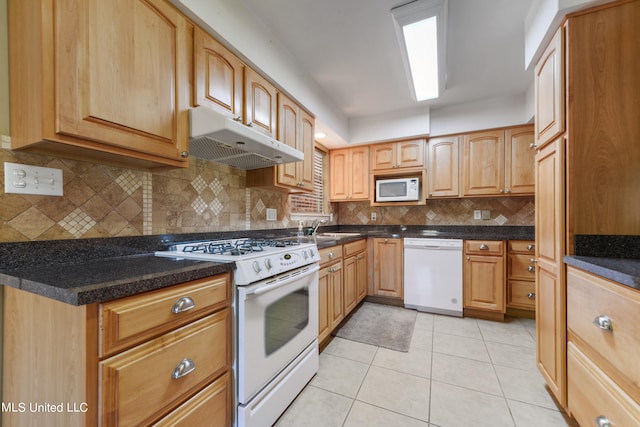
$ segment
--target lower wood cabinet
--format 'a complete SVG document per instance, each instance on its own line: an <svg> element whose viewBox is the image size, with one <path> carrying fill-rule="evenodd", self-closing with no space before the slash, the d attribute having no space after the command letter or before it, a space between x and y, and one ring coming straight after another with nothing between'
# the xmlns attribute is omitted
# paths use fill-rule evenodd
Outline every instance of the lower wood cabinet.
<svg viewBox="0 0 640 427"><path fill-rule="evenodd" d="M321 342L330 335L334 328L338 326L344 317L343 297L342 262L342 246L339 245L331 247L319 249L321 259L320 263L321 267L319 273L319 323L318 340Z"/></svg>
<svg viewBox="0 0 640 427"><path fill-rule="evenodd" d="M640 366L637 362L637 356L640 351L640 291L625 286L568 265L567 272L567 387L568 410L582 426L640 426Z"/></svg>
<svg viewBox="0 0 640 427"><path fill-rule="evenodd" d="M231 376L231 297L230 274L220 275L100 304L75 306L10 287L5 288L4 328L5 334L3 385L3 402L61 403L67 407L60 413L3 411L2 423L8 426L77 426L161 424L168 425L189 425L191 420L207 420L193 425L228 426L232 421Z"/></svg>
<svg viewBox="0 0 640 427"><path fill-rule="evenodd" d="M505 297L505 282L504 241L465 241L464 246L463 281L463 307L465 316L482 317L498 320L503 320L506 306Z"/></svg>
<svg viewBox="0 0 640 427"><path fill-rule="evenodd" d="M373 270L373 295L378 296L402 299L404 295L403 292L403 240L398 238L373 238L374 263Z"/></svg>
<svg viewBox="0 0 640 427"><path fill-rule="evenodd" d="M507 263L507 292L506 303L507 309L525 310L534 314L535 310L535 245L534 241L508 240Z"/></svg>
<svg viewBox="0 0 640 427"><path fill-rule="evenodd" d="M344 267L343 280L344 278L344 309L345 315L352 311L362 299L366 296L367 284L367 264L366 239L348 243L343 245Z"/></svg>

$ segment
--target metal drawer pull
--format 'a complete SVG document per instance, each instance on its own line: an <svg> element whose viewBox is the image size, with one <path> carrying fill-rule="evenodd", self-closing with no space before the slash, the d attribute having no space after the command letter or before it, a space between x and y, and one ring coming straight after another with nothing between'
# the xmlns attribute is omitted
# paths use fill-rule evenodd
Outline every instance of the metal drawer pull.
<svg viewBox="0 0 640 427"><path fill-rule="evenodd" d="M527 295L527 298L531 299L535 299L535 293L531 292L530 291Z"/></svg>
<svg viewBox="0 0 640 427"><path fill-rule="evenodd" d="M183 377L194 371L196 367L193 360L189 358L186 358L180 362L176 367L173 372L172 377L174 379L178 379Z"/></svg>
<svg viewBox="0 0 640 427"><path fill-rule="evenodd" d="M488 245L484 244L481 244L479 247L480 250L487 250L489 249Z"/></svg>
<svg viewBox="0 0 640 427"><path fill-rule="evenodd" d="M530 244L527 246L527 250L531 250L530 251L535 249L535 245L534 244Z"/></svg>
<svg viewBox="0 0 640 427"><path fill-rule="evenodd" d="M535 272L535 267L531 266L530 266L526 269L530 272Z"/></svg>
<svg viewBox="0 0 640 427"><path fill-rule="evenodd" d="M610 427L612 426L611 422L607 417L603 416L600 416L595 419L595 426L598 427Z"/></svg>
<svg viewBox="0 0 640 427"><path fill-rule="evenodd" d="M195 308L195 304L193 300L189 297L182 297L173 305L172 309L172 313L177 314L190 310L194 308Z"/></svg>
<svg viewBox="0 0 640 427"><path fill-rule="evenodd" d="M597 327L603 330L609 331L613 331L611 320L608 316L604 315L600 315L595 318L593 322Z"/></svg>

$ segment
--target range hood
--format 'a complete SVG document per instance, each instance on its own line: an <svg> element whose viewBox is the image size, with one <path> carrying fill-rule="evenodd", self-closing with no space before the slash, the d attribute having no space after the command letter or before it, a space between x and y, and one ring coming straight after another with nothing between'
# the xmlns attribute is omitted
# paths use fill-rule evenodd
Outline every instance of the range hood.
<svg viewBox="0 0 640 427"><path fill-rule="evenodd" d="M279 164L302 161L305 156L302 152L274 139L228 117L208 107L198 106L190 110L190 155L247 170L267 167Z"/></svg>

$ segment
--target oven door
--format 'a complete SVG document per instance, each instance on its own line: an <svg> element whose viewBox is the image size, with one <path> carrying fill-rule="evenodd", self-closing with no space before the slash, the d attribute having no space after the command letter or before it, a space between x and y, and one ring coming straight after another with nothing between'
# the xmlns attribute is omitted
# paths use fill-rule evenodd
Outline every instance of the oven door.
<svg viewBox="0 0 640 427"><path fill-rule="evenodd" d="M300 354L318 337L318 291L319 265L316 263L248 286L237 286L237 332L238 336L237 347L238 402L244 405L262 388Z"/></svg>

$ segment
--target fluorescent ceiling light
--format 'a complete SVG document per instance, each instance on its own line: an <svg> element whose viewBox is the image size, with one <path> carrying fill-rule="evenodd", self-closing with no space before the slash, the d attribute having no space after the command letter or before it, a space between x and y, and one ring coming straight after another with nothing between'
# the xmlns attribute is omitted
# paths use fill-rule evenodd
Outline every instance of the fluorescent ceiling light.
<svg viewBox="0 0 640 427"><path fill-rule="evenodd" d="M326 133L322 132L316 132L314 136L316 140L317 139L322 139L326 137L327 135Z"/></svg>
<svg viewBox="0 0 640 427"><path fill-rule="evenodd" d="M396 32L400 43L403 60L408 78L411 83L410 87L414 98L419 101L437 98L444 86L445 69L445 47L447 0L417 0L390 10L395 20Z"/></svg>

